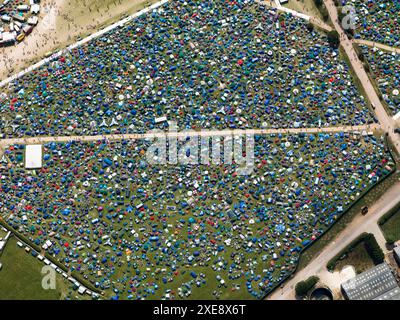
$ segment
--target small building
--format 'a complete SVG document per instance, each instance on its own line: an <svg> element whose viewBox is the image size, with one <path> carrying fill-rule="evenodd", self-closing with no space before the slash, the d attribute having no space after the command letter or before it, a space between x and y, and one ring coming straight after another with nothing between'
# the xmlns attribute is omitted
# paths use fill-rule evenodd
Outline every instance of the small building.
<svg viewBox="0 0 400 320"><path fill-rule="evenodd" d="M351 279L341 284L343 295L349 300L400 300L400 288L395 278L391 269L387 263L383 263L367 271L362 273Z"/></svg>
<svg viewBox="0 0 400 320"><path fill-rule="evenodd" d="M42 168L42 145L27 145L26 147L25 160L25 168L28 169L38 169Z"/></svg>
<svg viewBox="0 0 400 320"><path fill-rule="evenodd" d="M1 41L4 42L15 42L16 38L16 33L14 32L3 32L2 35Z"/></svg>
<svg viewBox="0 0 400 320"><path fill-rule="evenodd" d="M83 286L79 286L78 291L78 293L82 295L86 292L86 288Z"/></svg>
<svg viewBox="0 0 400 320"><path fill-rule="evenodd" d="M29 6L27 5L20 5L17 7L18 11L22 11L25 12L29 11Z"/></svg>

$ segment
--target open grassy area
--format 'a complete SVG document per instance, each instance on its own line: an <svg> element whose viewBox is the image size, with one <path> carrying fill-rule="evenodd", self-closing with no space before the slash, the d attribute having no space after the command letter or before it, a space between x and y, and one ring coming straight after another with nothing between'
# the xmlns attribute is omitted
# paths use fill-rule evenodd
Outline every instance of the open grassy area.
<svg viewBox="0 0 400 320"><path fill-rule="evenodd" d="M5 237L7 233L2 229L0 227L0 238L4 238Z"/></svg>
<svg viewBox="0 0 400 320"><path fill-rule="evenodd" d="M384 234L386 240L389 242L400 240L400 210L398 210L392 217L381 226L381 228Z"/></svg>
<svg viewBox="0 0 400 320"><path fill-rule="evenodd" d="M0 269L0 300L56 300L65 298L68 290L68 285L61 277L57 275L57 290L44 290L41 285L42 279L41 271L44 264L23 249L17 246L17 240L13 237L9 239L9 240L4 250L0 256L0 261L3 266L1 271Z"/></svg>
<svg viewBox="0 0 400 320"><path fill-rule="evenodd" d="M341 271L345 266L350 265L355 268L357 274L361 273L369 269L374 266L373 261L366 250L364 243L359 243L351 252L338 261L335 267L335 271Z"/></svg>
<svg viewBox="0 0 400 320"><path fill-rule="evenodd" d="M58 21L59 32L64 32L68 34L71 31L78 36L83 37L91 34L101 28L120 20L123 16L127 16L132 14L159 1L160 0L99 0L66 0L64 4L64 11Z"/></svg>

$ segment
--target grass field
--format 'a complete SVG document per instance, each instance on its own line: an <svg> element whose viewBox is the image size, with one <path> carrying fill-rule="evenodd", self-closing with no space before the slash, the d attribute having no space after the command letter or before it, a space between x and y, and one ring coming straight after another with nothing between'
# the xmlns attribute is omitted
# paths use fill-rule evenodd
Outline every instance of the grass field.
<svg viewBox="0 0 400 320"><path fill-rule="evenodd" d="M5 237L7 233L0 228L0 238L4 238Z"/></svg>
<svg viewBox="0 0 400 320"><path fill-rule="evenodd" d="M68 293L68 285L61 277L57 276L57 290L44 290L41 285L42 279L41 271L44 264L30 254L25 252L25 250L17 246L17 240L12 237L9 240L5 248L0 257L0 261L3 266L0 272L0 300L53 300L64 299Z"/></svg>
<svg viewBox="0 0 400 320"><path fill-rule="evenodd" d="M335 271L341 271L345 266L350 265L355 268L357 274L361 273L373 267L374 265L373 261L367 252L364 243L360 243L345 257L343 259L339 260L335 267Z"/></svg>
<svg viewBox="0 0 400 320"><path fill-rule="evenodd" d="M400 240L400 210L392 216L388 221L381 226L382 231L383 231L385 238L388 242Z"/></svg>

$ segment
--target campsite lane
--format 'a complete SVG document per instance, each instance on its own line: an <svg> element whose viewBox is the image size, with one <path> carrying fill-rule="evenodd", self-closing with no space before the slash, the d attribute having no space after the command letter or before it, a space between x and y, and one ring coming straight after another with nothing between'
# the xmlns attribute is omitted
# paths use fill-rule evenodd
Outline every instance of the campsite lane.
<svg viewBox="0 0 400 320"><path fill-rule="evenodd" d="M282 6L278 0L272 1L265 0L259 2L266 4L271 7L276 7L278 10L289 13L292 13L293 15L311 22L313 24L322 29L326 31L333 31L332 27L317 17L308 15L286 7Z"/></svg>
<svg viewBox="0 0 400 320"><path fill-rule="evenodd" d="M399 53L400 55L400 48L397 48L389 46L384 44L366 40L356 39L355 38L354 43L368 46L369 47L376 47L383 50L392 52Z"/></svg>
<svg viewBox="0 0 400 320"><path fill-rule="evenodd" d="M355 237L363 232L370 232L378 236L379 241L381 236L377 231L377 220L383 215L396 205L400 200L400 183L397 183L390 189L373 205L367 218L360 216L356 217L348 227L341 233L304 269L299 272L289 281L284 285L283 289L279 289L267 298L272 300L281 299L295 299L294 292L294 288L296 283L309 277L326 271L326 263L331 259L350 243ZM378 119L383 130L388 133L398 152L400 148L399 142L400 138L394 131L396 123L387 113L371 83L365 70L354 49L353 44L339 25L337 10L332 0L325 0L325 4L328 9L331 19L336 29L340 36L341 43L347 55L371 102L375 104L376 108L375 112ZM382 247L382 240L380 244Z"/></svg>
<svg viewBox="0 0 400 320"><path fill-rule="evenodd" d="M9 145L18 144L26 145L33 144L40 144L52 142L86 141L108 140L110 141L119 140L136 140L157 138L170 137L186 138L192 136L210 137L215 136L253 135L287 134L310 133L329 133L352 132L358 132L362 133L364 131L369 132L379 130L380 126L376 124L370 124L372 125L354 126L348 126L313 128L300 128L278 129L262 129L240 130L218 130L214 131L210 130L198 131L166 132L139 134L116 134L92 136L62 136L44 137L24 138L6 139L0 140L0 147L1 153L4 153L2 149Z"/></svg>

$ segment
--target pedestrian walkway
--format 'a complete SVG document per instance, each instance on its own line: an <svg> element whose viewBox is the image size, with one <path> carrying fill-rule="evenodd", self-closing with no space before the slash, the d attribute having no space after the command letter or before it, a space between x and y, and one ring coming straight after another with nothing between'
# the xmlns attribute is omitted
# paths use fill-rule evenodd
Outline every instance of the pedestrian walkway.
<svg viewBox="0 0 400 320"><path fill-rule="evenodd" d="M370 124L372 125L356 126L351 126L303 128L269 129L230 130L218 130L214 131L210 130L196 131L170 132L154 132L142 134L117 134L90 136L65 136L43 137L4 139L0 141L0 151L3 152L5 147L10 145L19 144L23 145L42 144L52 142L88 141L109 140L107 141L124 140L138 140L160 138L175 138L184 137L182 138L197 136L203 137L222 136L220 137L227 136L262 135L280 134L321 133L328 133L351 132L369 134L381 128L378 124Z"/></svg>
<svg viewBox="0 0 400 320"><path fill-rule="evenodd" d="M296 17L309 21L313 24L327 31L329 31L333 30L333 28L319 19L315 17L312 17L308 15L301 13L289 8L282 6L279 0L275 0L274 2L277 9L284 12L289 13ZM266 2L265 0L264 3Z"/></svg>
<svg viewBox="0 0 400 320"><path fill-rule="evenodd" d="M400 48L392 47L384 44L366 40L358 39L354 39L353 42L357 44L366 45L370 47L376 47L381 49L384 50L397 53L400 54Z"/></svg>

